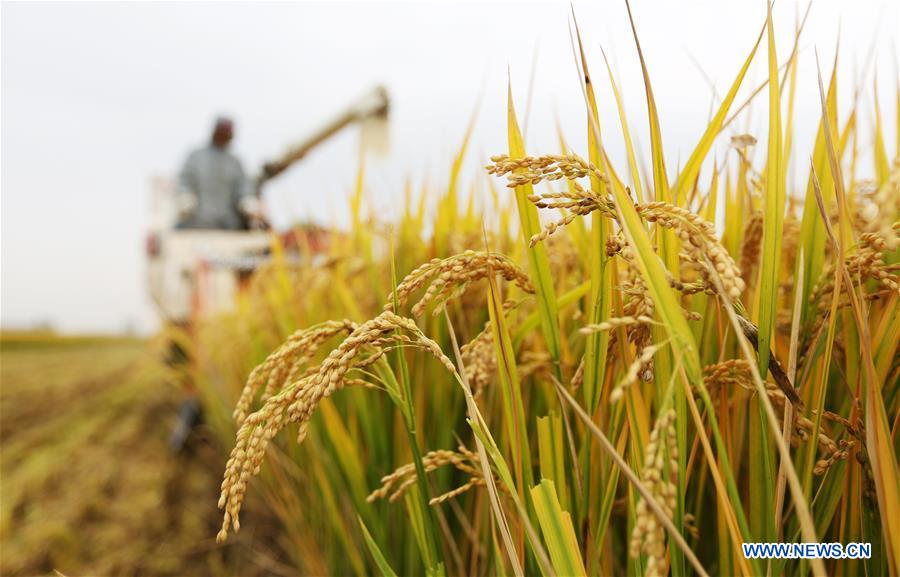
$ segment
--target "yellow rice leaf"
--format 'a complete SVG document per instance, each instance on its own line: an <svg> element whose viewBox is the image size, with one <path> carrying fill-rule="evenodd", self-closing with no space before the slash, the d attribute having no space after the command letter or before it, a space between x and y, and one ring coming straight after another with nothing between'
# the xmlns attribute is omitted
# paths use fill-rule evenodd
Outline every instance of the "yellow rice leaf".
<svg viewBox="0 0 900 577"><path fill-rule="evenodd" d="M562 421L558 412L551 411L547 416L537 418L537 424L538 444L541 474L542 478L547 479L555 483L559 490L559 498L563 508L570 509L567 487L564 444Z"/></svg>
<svg viewBox="0 0 900 577"><path fill-rule="evenodd" d="M591 287L587 303L587 313L591 323L598 324L610 317L613 281L605 246L610 227L609 219L595 211L591 216L590 247L589 261ZM606 363L609 338L608 332L590 333L586 340L583 390L588 409L592 412L596 411L600 401L602 385L606 372ZM576 32L581 61L581 70L583 74L585 95L588 103L588 160L600 169L603 174L609 178L601 139L597 104L580 34L576 24ZM594 175L590 178L592 190L602 195L607 185Z"/></svg>
<svg viewBox="0 0 900 577"><path fill-rule="evenodd" d="M769 135L764 210L763 251L761 258L759 328L759 360L760 374L767 375L770 349L772 345L778 293L778 275L780 268L781 246L782 242L786 179L782 149L782 134L777 59L770 7L767 23L769 56Z"/></svg>
<svg viewBox="0 0 900 577"><path fill-rule="evenodd" d="M553 567L559 576L587 576L570 514L562 509L558 500L554 483L546 478L541 483L531 489L531 493L541 529L544 537Z"/></svg>
<svg viewBox="0 0 900 577"><path fill-rule="evenodd" d="M608 71L609 78L616 104L627 155L631 181L636 197L638 203L644 203L644 198L643 189L633 144L624 108L621 94L614 77L612 70L605 52L603 51L604 60Z"/></svg>
<svg viewBox="0 0 900 577"><path fill-rule="evenodd" d="M875 120L874 133L875 138L874 145L874 156L876 181L879 186L883 185L890 178L890 165L886 149L880 108L877 96L877 82L876 80L874 92L875 95L874 100Z"/></svg>
<svg viewBox="0 0 900 577"><path fill-rule="evenodd" d="M753 47L715 115L700 140L695 147L688 160L672 187L672 193L675 199L675 204L683 205L688 186L693 185L700 171L702 165L715 139L721 131L728 112L734 100L760 44L764 32L761 31Z"/></svg>
<svg viewBox="0 0 900 577"><path fill-rule="evenodd" d="M556 296L545 246L541 242L526 249L533 281L536 290L542 330L546 344L554 363L558 365L560 354L560 343ZM531 183L515 187L515 195L520 221L520 225L525 245L529 244L531 237L542 230L536 207L528 200L528 196L534 194ZM515 159L525 157L524 143L519 127L513 102L511 84L508 87L508 127L509 157Z"/></svg>

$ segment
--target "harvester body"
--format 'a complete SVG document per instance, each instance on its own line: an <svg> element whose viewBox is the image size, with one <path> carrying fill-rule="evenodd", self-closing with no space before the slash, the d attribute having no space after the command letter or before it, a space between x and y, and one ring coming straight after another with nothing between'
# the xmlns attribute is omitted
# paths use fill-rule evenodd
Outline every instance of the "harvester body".
<svg viewBox="0 0 900 577"><path fill-rule="evenodd" d="M264 226L257 226L244 230L196 230L177 228L177 186L171 181L157 180L153 186L151 231L147 238L148 278L150 295L165 322L184 324L231 309L249 274L268 258L269 248L274 240L273 233ZM261 197L263 185L303 158L311 150L347 126L358 123L384 125L389 109L388 94L382 86L376 86L303 140L290 147L279 158L265 163L253 181L257 196Z"/></svg>

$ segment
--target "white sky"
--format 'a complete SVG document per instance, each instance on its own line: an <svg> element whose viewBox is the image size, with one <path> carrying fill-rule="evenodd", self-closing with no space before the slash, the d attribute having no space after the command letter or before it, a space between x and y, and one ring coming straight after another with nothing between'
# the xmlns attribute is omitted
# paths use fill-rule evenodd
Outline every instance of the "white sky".
<svg viewBox="0 0 900 577"><path fill-rule="evenodd" d="M2 326L48 322L65 331L118 331L130 324L145 330L155 325L145 290L143 251L151 176L175 174L188 150L206 141L213 116L224 111L237 119L235 149L249 173L378 81L388 87L392 100L390 156L370 163L366 183L378 208L396 211L405 180L442 186L468 119L481 97L478 122L464 173L467 179L479 178L487 156L504 151L507 66L510 71L520 117L524 114L533 58L537 48L536 78L527 144L531 152L557 152L556 116L573 147L584 148L585 119L569 41L569 3L331 3L219 4L15 4L2 4L2 203L2 288ZM670 171L685 159L706 125L712 93L695 60L724 95L765 20L765 1L633 1L635 17L657 99ZM819 114L814 51L817 47L827 75L840 29L842 110L849 105L855 79L866 73L862 128L872 129L872 74L877 70L884 120L893 124L900 21L897 1L815 0L801 44L795 151L808 156ZM614 159L622 158L618 122L607 85L600 45L610 54L640 148L647 146L643 87L623 0L575 3L598 92L607 144ZM319 148L265 191L274 222L282 225L301 218L343 223L356 166L357 131L349 130ZM775 10L779 57L786 58L792 42L795 17L807 4L778 0ZM739 127L765 139L765 99ZM764 46L745 84L753 87L766 76Z"/></svg>

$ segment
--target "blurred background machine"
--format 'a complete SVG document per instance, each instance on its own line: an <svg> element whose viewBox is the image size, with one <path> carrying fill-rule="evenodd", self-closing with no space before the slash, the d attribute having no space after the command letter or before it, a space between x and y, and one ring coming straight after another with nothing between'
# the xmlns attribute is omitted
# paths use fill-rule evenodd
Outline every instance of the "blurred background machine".
<svg viewBox="0 0 900 577"><path fill-rule="evenodd" d="M177 214L176 200L177 188L171 181L156 180L153 184L151 203L151 227L146 241L147 275L150 295L163 321L185 326L200 318L230 309L244 281L267 257L272 240L272 233L264 220L251 221L244 230L193 230L176 228ZM389 109L389 98L385 87L376 86L304 139L289 148L277 159L265 163L251 182L257 198L261 200L264 185L302 159L313 149L347 126L360 125L364 133L363 142L369 146L378 145L379 138L371 138L372 134L384 135ZM327 243L311 243L321 249Z"/></svg>

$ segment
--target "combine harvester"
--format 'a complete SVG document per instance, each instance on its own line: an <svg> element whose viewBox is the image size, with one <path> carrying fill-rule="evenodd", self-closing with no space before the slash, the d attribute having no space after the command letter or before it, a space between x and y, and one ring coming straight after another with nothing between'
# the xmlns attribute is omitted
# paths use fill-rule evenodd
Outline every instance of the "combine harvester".
<svg viewBox="0 0 900 577"><path fill-rule="evenodd" d="M154 184L152 203L152 226L146 242L149 291L163 322L187 328L196 321L233 308L238 293L254 269L267 260L272 240L268 225L264 221L248 222L247 230L180 230L176 228L176 186L160 181ZM263 186L302 159L313 149L347 126L359 124L383 135L389 109L389 97L384 87L376 86L308 137L290 148L278 159L265 163L253 181L257 197L261 199ZM323 250L328 242L321 235L310 239L313 250ZM363 138L370 144L372 139Z"/></svg>

